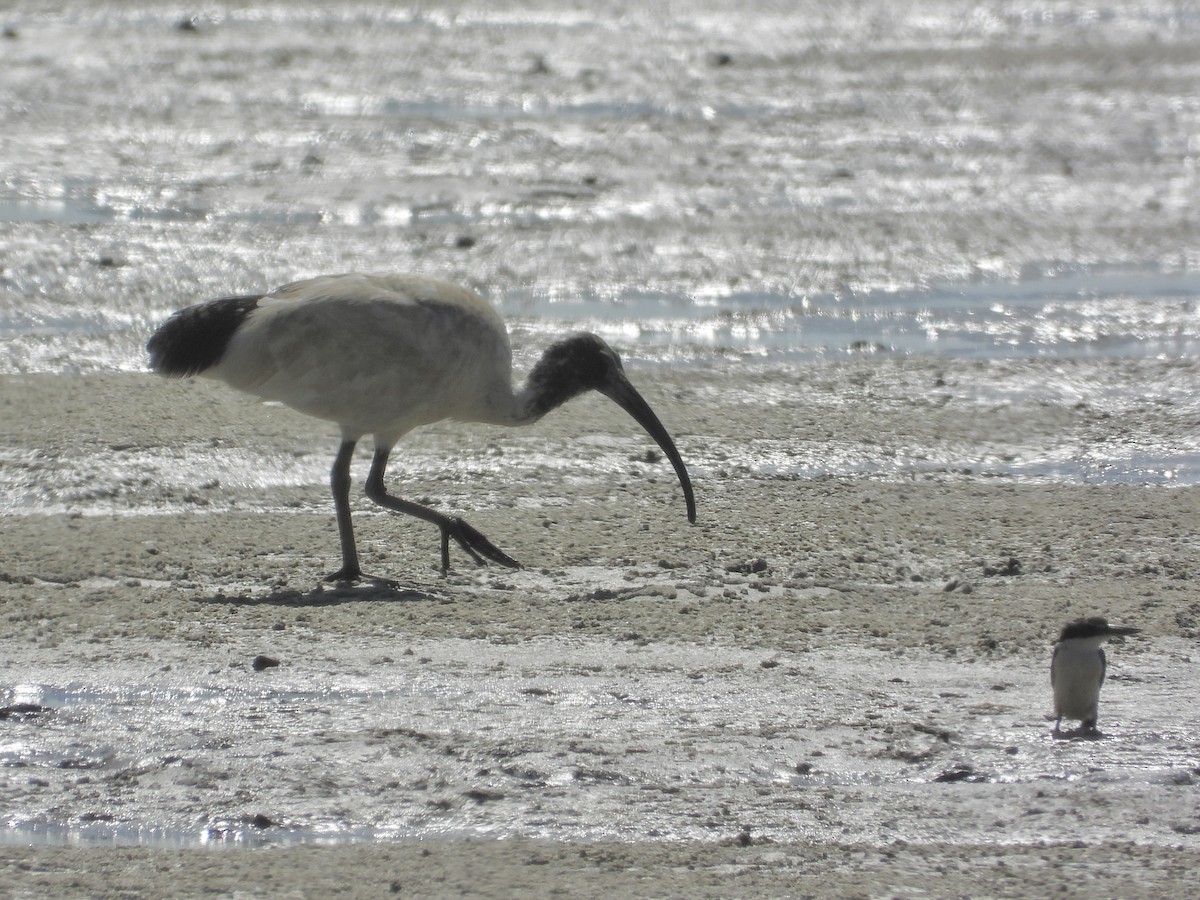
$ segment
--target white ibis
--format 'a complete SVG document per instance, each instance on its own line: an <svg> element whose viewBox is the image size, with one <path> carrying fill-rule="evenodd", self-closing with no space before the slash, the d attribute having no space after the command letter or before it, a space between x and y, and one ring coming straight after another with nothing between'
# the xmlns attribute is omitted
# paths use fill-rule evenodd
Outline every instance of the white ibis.
<svg viewBox="0 0 1200 900"><path fill-rule="evenodd" d="M330 476L341 545L342 567L327 580L354 581L362 578L349 509L350 463L356 444L365 434L374 436L374 456L365 487L366 496L383 507L431 522L440 529L442 571L448 571L450 537L479 565L489 561L514 568L519 564L463 520L389 494L383 481L390 452L398 440L413 428L445 419L515 426L532 423L566 401L590 389L604 394L626 410L655 440L672 463L683 489L689 522L696 522L694 497L687 470L667 430L625 375L619 356L597 335L576 334L550 346L519 389L513 383L511 348L504 322L495 309L476 293L444 281L416 275L341 274L295 282L265 294L218 299L181 309L159 327L147 343L152 370L171 377L203 375L341 426L341 441Z"/></svg>
<svg viewBox="0 0 1200 900"><path fill-rule="evenodd" d="M1140 633L1138 628L1111 625L1102 617L1093 617L1073 621L1065 625L1054 648L1051 665L1051 679L1056 719L1054 733L1059 735L1061 720L1065 718L1081 721L1080 733L1091 736L1098 736L1097 717L1099 693L1106 675L1106 657L1101 644L1110 637Z"/></svg>

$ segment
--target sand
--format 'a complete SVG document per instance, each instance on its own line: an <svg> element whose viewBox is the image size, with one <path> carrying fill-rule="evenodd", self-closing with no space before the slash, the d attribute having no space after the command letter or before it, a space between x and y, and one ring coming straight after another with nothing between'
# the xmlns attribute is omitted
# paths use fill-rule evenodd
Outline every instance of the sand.
<svg viewBox="0 0 1200 900"><path fill-rule="evenodd" d="M1188 699L1200 616L1200 495L1192 488L1005 475L1031 447L1105 446L1181 427L1159 404L1113 414L1089 403L980 404L975 386L1062 368L896 360L812 366L809 371L634 372L693 470L700 516L688 527L677 483L618 409L588 398L521 432L446 424L413 436L397 459L394 487L458 510L527 568L473 568L460 553L449 576L437 573L436 537L424 527L356 507L365 568L403 584L337 589L320 581L338 562L323 476L336 441L329 427L203 381L169 382L142 375L0 378L10 511L0 519L0 618L4 634L3 684L104 685L113 679L230 696L224 743L164 751L204 729L169 718L134 728L116 712L62 710L43 740L87 743L89 726L117 746L87 776L31 758L6 770L6 807L63 822L63 837L0 847L0 895L73 897L405 895L884 896L1186 896L1200 888L1196 721ZM1146 631L1114 648L1099 742L1052 741L1044 670L1054 633L1068 617L1100 613ZM235 713L256 654L282 663L261 676L290 687L354 683L372 703L363 724L331 700L322 727L267 719L270 745ZM89 827L155 825L208 836L256 810L273 824L253 840L136 847L87 838ZM415 681L481 698L472 706L404 708L391 692ZM328 845L311 836L339 815L375 838ZM179 755L211 773L206 788L177 788ZM1073 373L1086 381L1115 376L1124 363L1096 363ZM393 757L362 756L343 774L336 758L372 746L386 746ZM274 686L254 695L259 721L283 701ZM1165 378L1194 377L1194 367L1146 362ZM412 773L453 756L432 786ZM896 462L915 442L931 450L925 459ZM892 461L877 473L862 466L870 457ZM958 460L932 458L955 446Z"/></svg>
<svg viewBox="0 0 1200 900"><path fill-rule="evenodd" d="M717 3L688 14L647 5L592 22L575 4L542 3L531 13L283 6L213 12L180 29L180 12L127 2L6 12L8 182L2 206L9 363L0 377L0 706L41 708L0 718L0 897L579 896L1192 896L1200 893L1200 728L1194 708L1200 565L1194 279L1196 268L1194 15L1184 7L1070 9L753 5L733 24ZM624 339L624 319L641 320L633 352L668 364L630 368L692 467L700 519L689 527L675 478L619 409L587 397L528 430L435 426L403 441L390 472L395 491L460 513L526 568L438 570L435 534L355 500L363 566L400 586L335 588L320 579L339 564L326 477L337 440L331 428L203 382L165 382L137 372L148 330L178 304L342 268L420 270L476 285L503 302L519 356L577 321ZM1068 618L1098 614L1145 631L1111 646L1098 741L1052 739L1047 667L1052 639ZM1047 320L1015 314L1004 293L1068 292ZM968 287L948 323L921 308ZM812 364L755 366L776 353Z"/></svg>
<svg viewBox="0 0 1200 900"><path fill-rule="evenodd" d="M275 850L241 853L121 850L0 851L1 882L9 896L108 897L172 896L305 897L457 896L476 897L560 896L727 897L735 896L810 897L1009 897L1058 896L1185 897L1196 892L1196 851L1141 847L1125 843L1090 846L915 846L903 844L880 849L847 843L832 845L790 844L741 847L735 844L549 844L538 841L475 841Z"/></svg>

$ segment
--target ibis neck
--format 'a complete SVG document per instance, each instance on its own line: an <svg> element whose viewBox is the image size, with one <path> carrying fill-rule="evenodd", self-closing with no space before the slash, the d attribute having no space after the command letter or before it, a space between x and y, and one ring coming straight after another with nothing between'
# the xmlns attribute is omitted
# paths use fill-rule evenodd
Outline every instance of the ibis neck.
<svg viewBox="0 0 1200 900"><path fill-rule="evenodd" d="M486 411L479 415L476 420L498 425L517 426L534 423L565 402L572 395L563 395L561 391L547 391L545 383L528 380L519 387L510 387L508 391L494 396L485 404Z"/></svg>
<svg viewBox="0 0 1200 900"><path fill-rule="evenodd" d="M564 390L560 386L536 379L531 375L522 386L513 395L514 424L529 424L537 421L553 410L560 406L577 393Z"/></svg>
<svg viewBox="0 0 1200 900"><path fill-rule="evenodd" d="M503 392L503 397L493 398L488 405L493 415L492 421L502 424L518 425L532 423L571 399L590 389L599 389L604 382L604 365L620 369L615 354L594 335L578 335L551 345L529 372L523 384L519 388L509 385Z"/></svg>

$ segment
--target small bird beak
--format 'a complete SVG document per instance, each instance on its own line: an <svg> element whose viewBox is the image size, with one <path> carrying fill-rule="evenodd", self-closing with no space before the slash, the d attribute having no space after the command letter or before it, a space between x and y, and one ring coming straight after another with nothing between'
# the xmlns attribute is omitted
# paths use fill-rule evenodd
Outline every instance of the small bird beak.
<svg viewBox="0 0 1200 900"><path fill-rule="evenodd" d="M670 460L680 481L686 502L688 521L694 524L696 520L696 509L692 486L685 466L668 432L647 403L627 379L620 375L596 389L615 402L631 415L648 433L656 442Z"/></svg>
<svg viewBox="0 0 1200 900"><path fill-rule="evenodd" d="M1136 627L1124 626L1109 626L1109 636L1126 636L1141 633L1142 629Z"/></svg>

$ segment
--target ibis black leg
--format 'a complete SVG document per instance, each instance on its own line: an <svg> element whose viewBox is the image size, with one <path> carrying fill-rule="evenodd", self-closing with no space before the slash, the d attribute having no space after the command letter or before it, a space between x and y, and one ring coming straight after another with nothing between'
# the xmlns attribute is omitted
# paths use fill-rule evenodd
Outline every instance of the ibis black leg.
<svg viewBox="0 0 1200 900"><path fill-rule="evenodd" d="M519 564L497 548L483 535L460 518L449 516L419 504L396 497L387 492L384 477L390 450L377 448L365 488L368 497L385 508L416 517L436 525L441 533L442 572L449 571L449 539L454 538L461 548L479 564L485 564L488 560L508 567L519 568Z"/></svg>
<svg viewBox="0 0 1200 900"><path fill-rule="evenodd" d="M349 491L351 483L350 466L356 444L355 440L344 440L340 446L331 473L331 485L335 507L342 554L342 568L334 574L327 576L326 581L355 581L362 577L353 531L349 501Z"/></svg>

